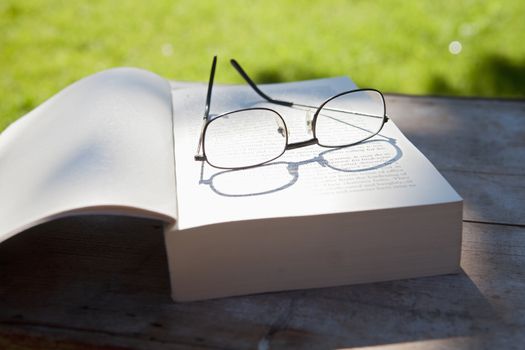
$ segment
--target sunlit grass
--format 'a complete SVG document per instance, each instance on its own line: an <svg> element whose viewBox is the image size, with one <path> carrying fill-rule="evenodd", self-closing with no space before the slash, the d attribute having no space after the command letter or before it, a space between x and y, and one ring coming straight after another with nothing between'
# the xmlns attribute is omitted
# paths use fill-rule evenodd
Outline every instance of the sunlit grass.
<svg viewBox="0 0 525 350"><path fill-rule="evenodd" d="M170 79L205 81L207 77L212 55L219 54L218 82L241 82L227 63L227 58L236 57L258 81L287 81L327 76L349 75L359 86L375 87L387 92L493 96L525 96L525 47L520 40L525 28L525 2L515 1L276 1L88 1L33 1L3 0L0 5L0 87L2 94L0 109L0 130L70 83L95 72L114 66L138 66L155 72ZM461 43L461 50L457 55L449 52L449 44L454 41Z"/></svg>

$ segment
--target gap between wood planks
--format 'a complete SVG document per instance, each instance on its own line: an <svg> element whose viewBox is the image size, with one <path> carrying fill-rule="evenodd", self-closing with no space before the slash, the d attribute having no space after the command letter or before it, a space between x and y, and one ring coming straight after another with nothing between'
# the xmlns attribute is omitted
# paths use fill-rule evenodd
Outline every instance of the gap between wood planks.
<svg viewBox="0 0 525 350"><path fill-rule="evenodd" d="M523 224L522 224L502 223L498 222L480 221L474 220L464 220L466 219L462 220L464 223L472 223L481 224L492 225L503 226L521 228L525 228L525 225Z"/></svg>

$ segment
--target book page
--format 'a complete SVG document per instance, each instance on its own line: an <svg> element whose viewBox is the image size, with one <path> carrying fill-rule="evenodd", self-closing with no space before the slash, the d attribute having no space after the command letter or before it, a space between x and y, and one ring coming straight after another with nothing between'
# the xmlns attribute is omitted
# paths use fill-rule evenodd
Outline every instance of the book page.
<svg viewBox="0 0 525 350"><path fill-rule="evenodd" d="M143 216L175 221L176 211L171 99L169 82L154 74L140 69L120 68L99 73L84 79L65 89L13 124L0 135L0 241L38 223L62 216L93 213Z"/></svg>
<svg viewBox="0 0 525 350"><path fill-rule="evenodd" d="M353 211L362 211L432 204L462 200L424 156L404 137L392 120L386 123L380 133L372 138L355 146L340 148L326 148L316 145L286 151L281 157L267 164L243 170L231 170L217 169L204 162L194 160L200 132L205 103L206 87L173 90L175 148L178 206L178 228L183 229L222 222L279 217L314 215ZM285 120L289 133L289 143L311 139L306 122L309 117L308 112L303 109L281 106L265 102L248 86L214 86L210 111L214 116L232 110L252 107L262 107L276 110ZM262 90L273 98L316 106L335 94L356 88L348 78L334 78L292 83L262 85Z"/></svg>

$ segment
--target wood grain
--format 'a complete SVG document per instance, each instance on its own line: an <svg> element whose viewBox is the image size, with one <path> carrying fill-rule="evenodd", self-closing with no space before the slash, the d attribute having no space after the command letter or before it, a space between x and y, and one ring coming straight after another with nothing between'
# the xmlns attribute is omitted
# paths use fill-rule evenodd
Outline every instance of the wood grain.
<svg viewBox="0 0 525 350"><path fill-rule="evenodd" d="M65 219L32 229L0 246L0 263L2 284L0 288L0 333L51 336L98 345L162 348L173 345L208 348L254 348L260 343L268 343L273 348L292 346L298 348L330 348L364 346L432 340L453 341L459 339L476 341L488 337L492 344L503 345L504 338L525 341L525 276L525 231L521 228L471 223L464 223L462 274L343 287L267 294L182 304L173 303L169 296L168 276L161 229L157 222L130 218L90 217Z"/></svg>
<svg viewBox="0 0 525 350"><path fill-rule="evenodd" d="M398 96L388 96L387 101L392 118L412 141L425 153L465 199L462 259L463 272L459 274L343 287L265 294L181 304L171 302L161 223L151 220L103 216L64 219L35 227L0 244L0 346L35 347L45 349L56 347L85 349L93 347L167 349L276 349L285 348L320 349L366 347L397 349L491 348L523 348L525 338L525 102Z"/></svg>
<svg viewBox="0 0 525 350"><path fill-rule="evenodd" d="M408 138L427 156L465 200L464 220L525 225L525 102L476 99L454 99L423 97L395 96L387 96L387 108L394 121Z"/></svg>

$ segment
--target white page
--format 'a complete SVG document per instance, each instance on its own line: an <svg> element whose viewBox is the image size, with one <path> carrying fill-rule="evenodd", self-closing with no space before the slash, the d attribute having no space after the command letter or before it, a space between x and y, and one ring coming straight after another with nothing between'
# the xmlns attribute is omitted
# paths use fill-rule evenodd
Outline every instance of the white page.
<svg viewBox="0 0 525 350"><path fill-rule="evenodd" d="M316 145L288 151L281 157L267 165L244 170L232 171L216 169L205 163L194 160L204 110L206 87L173 90L175 148L178 206L178 229L184 229L209 224L240 220L323 214L352 211L359 211L440 203L462 200L430 163L401 133L392 120L386 123L380 134L360 145L338 149L324 148ZM212 94L211 113L215 115L235 109L257 106L262 106L275 109L284 117L290 132L290 143L312 138L306 132L304 111L262 102L261 98L247 86L215 86ZM353 89L355 85L348 78L334 78L282 84L263 85L262 89L273 98L318 106L322 101L336 93Z"/></svg>
<svg viewBox="0 0 525 350"><path fill-rule="evenodd" d="M169 82L154 74L143 70L127 68L120 68L99 73L84 79L65 89L13 124L0 135L0 241L35 224L57 217L81 213L124 214L160 218L172 222L176 215L171 99Z"/></svg>

